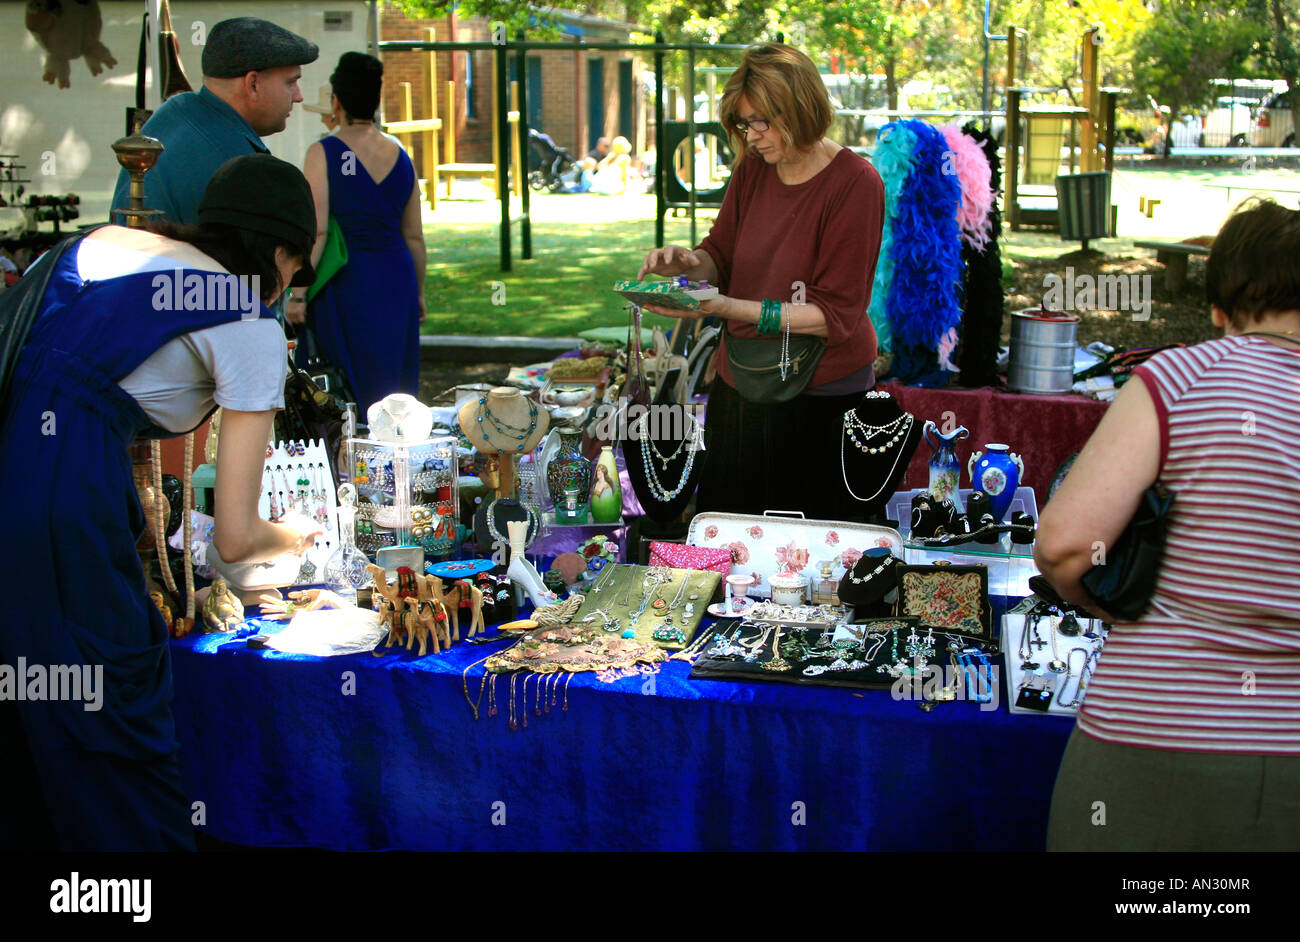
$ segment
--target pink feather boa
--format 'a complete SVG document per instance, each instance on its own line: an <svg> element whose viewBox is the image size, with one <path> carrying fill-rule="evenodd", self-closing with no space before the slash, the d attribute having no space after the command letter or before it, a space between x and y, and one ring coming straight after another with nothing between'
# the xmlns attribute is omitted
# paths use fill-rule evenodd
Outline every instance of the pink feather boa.
<svg viewBox="0 0 1300 942"><path fill-rule="evenodd" d="M941 128L950 154L945 154L945 161L950 161L959 179L961 190L961 198L957 213L957 220L962 239L975 250L984 250L990 239L995 195L992 189L990 168L987 157L977 142L963 133L957 124ZM950 172L946 164L944 172Z"/></svg>

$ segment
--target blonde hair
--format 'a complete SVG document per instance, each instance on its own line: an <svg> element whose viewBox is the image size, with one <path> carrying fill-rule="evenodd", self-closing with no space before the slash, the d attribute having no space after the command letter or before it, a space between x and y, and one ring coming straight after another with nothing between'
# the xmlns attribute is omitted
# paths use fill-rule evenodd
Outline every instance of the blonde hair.
<svg viewBox="0 0 1300 942"><path fill-rule="evenodd" d="M812 60L802 52L790 46L777 43L765 43L747 48L740 66L727 82L721 99L719 115L738 160L747 153L754 153L746 146L745 135L734 127L743 118L739 113L739 99L743 94L761 117L765 118L779 134L786 149L807 150L823 137L833 122L834 114L825 85Z"/></svg>

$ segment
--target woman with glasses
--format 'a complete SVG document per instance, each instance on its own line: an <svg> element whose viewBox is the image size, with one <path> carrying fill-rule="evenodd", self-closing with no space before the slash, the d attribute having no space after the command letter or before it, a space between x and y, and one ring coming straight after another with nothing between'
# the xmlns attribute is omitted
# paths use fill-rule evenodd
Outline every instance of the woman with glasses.
<svg viewBox="0 0 1300 942"><path fill-rule="evenodd" d="M792 508L821 519L842 519L855 513L841 489L826 487L826 463L838 452L844 414L874 385L875 334L866 313L880 244L885 192L878 173L867 161L825 136L834 118L829 96L812 60L794 48L776 43L751 46L724 89L719 112L738 156L721 209L709 235L694 249L671 245L648 253L640 272L709 282L721 292L694 312L656 307L647 308L674 317L722 317L725 330L709 400L703 467L696 510L751 512ZM786 382L807 384L794 398L779 403L736 380L727 347L733 338L769 337L774 368L790 335L821 337L825 345L810 377L787 370Z"/></svg>

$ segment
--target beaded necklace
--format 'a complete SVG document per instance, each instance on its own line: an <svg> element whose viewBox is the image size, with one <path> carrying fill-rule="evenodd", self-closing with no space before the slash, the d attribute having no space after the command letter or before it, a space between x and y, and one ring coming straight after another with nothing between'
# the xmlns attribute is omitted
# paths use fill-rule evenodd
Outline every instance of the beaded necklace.
<svg viewBox="0 0 1300 942"><path fill-rule="evenodd" d="M508 446L520 451L524 451L523 443L537 427L537 420L539 408L533 401L527 400L529 411L529 424L526 428L516 427L505 422L492 414L487 404L487 395L479 399L479 413L476 420L485 441L492 445L488 427L483 426L484 420L501 436L512 439L520 443L516 446Z"/></svg>
<svg viewBox="0 0 1300 942"><path fill-rule="evenodd" d="M676 487L670 490L660 481L652 459L657 459L666 474L669 462L675 459L686 445L689 438L684 436L670 456L664 457L656 448L653 438L645 433L648 415L643 415L640 421L642 426L637 439L642 442L640 451L648 485L653 497L662 503L666 503L677 497L683 490L689 480L695 461L696 450L693 446L697 424L693 416L686 414L692 425L692 432L689 439L692 443L683 470Z"/></svg>

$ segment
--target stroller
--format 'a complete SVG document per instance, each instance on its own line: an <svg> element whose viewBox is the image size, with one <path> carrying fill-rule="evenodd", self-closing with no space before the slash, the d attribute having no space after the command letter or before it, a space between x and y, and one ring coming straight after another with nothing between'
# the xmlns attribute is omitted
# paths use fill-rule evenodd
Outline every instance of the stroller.
<svg viewBox="0 0 1300 942"><path fill-rule="evenodd" d="M530 187L535 191L560 192L574 175L573 171L578 165L576 159L565 149L557 145L549 135L530 127L529 132L529 168L528 179Z"/></svg>

